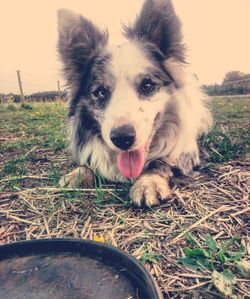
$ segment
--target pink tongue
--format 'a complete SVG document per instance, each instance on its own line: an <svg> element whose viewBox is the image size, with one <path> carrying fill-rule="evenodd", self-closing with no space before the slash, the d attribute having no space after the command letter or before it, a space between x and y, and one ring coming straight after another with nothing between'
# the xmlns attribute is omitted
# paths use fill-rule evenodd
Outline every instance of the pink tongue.
<svg viewBox="0 0 250 299"><path fill-rule="evenodd" d="M144 147L141 148L133 151L127 152L123 152L119 153L117 160L118 169L119 169L122 175L123 176L127 178L133 178L138 177L141 173L145 163L145 154Z"/></svg>

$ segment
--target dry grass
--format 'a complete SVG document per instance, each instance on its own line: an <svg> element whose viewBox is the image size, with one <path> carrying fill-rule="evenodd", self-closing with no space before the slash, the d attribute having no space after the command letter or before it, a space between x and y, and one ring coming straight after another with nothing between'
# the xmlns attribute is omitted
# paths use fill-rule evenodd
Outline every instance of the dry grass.
<svg viewBox="0 0 250 299"><path fill-rule="evenodd" d="M173 195L170 200L160 207L146 211L128 206L128 202L124 202L124 189L119 191L113 186L107 186L102 190L103 198L98 200L96 189L63 189L54 187L42 186L41 181L48 179L46 172L41 176L34 175L24 176L22 180L28 180L32 188L22 188L20 190L0 192L0 216L1 220L0 239L1 244L22 240L49 238L72 238L95 239L101 236L105 241L130 253L140 260L146 254L157 255L157 263L146 263L147 267L165 293L166 298L194 298L203 294L207 297L216 298L209 273L200 273L186 269L176 261L182 255L185 244L184 234L191 231L202 240L208 232L218 241L224 240L236 235L241 237L247 249L249 258L250 250L250 206L249 197L250 163L246 161L242 162L232 162L212 168L195 179L181 178L173 181ZM239 278L237 282L238 295L247 297L250 293L250 280ZM6 184L8 177L0 182ZM57 159L58 167L61 159Z"/></svg>

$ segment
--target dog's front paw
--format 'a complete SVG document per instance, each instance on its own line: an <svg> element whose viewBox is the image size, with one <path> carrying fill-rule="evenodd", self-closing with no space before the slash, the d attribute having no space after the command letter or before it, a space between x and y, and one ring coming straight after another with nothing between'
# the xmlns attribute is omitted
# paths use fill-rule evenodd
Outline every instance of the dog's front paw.
<svg viewBox="0 0 250 299"><path fill-rule="evenodd" d="M90 187L94 185L94 175L93 171L86 167L86 166L82 166L77 168L76 169L64 176L60 179L59 184L61 187L76 188L83 186L88 187Z"/></svg>
<svg viewBox="0 0 250 299"><path fill-rule="evenodd" d="M170 196L171 192L167 179L165 179L158 174L144 174L134 183L130 190L130 196L136 206L142 206L143 204L148 207L159 205L160 203L161 202L165 200Z"/></svg>

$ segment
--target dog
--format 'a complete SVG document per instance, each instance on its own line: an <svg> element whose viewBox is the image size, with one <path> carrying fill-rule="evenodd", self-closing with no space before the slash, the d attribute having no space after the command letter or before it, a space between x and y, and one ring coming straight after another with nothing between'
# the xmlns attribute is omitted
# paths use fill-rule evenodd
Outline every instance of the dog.
<svg viewBox="0 0 250 299"><path fill-rule="evenodd" d="M189 175L200 162L197 138L211 127L212 118L204 96L190 80L185 68L186 64L186 51L182 40L181 23L170 0L146 0L139 14L132 25L122 27L128 41L118 46L108 45L108 31L102 31L86 18L64 9L58 12L59 35L58 50L64 66L63 70L70 92L68 133L70 150L79 167L61 179L61 186L77 187L81 185L89 186L93 184L95 171L108 181L119 182L131 181L130 197L136 206L155 206L166 200L171 194L169 183L173 167L178 168L183 175Z"/></svg>

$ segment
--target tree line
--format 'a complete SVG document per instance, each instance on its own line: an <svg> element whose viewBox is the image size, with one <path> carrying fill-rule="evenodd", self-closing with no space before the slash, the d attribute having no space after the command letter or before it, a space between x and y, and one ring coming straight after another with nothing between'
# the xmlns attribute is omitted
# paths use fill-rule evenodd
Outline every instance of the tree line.
<svg viewBox="0 0 250 299"><path fill-rule="evenodd" d="M60 98L60 99L65 100L66 98L66 93L65 91L58 93L58 91L42 91L44 92L39 92L33 93L29 95L25 95L25 100L30 101L54 101ZM8 93L10 94L0 94L0 102L6 102L10 101L15 102L21 102L21 98L20 95L12 93Z"/></svg>
<svg viewBox="0 0 250 299"><path fill-rule="evenodd" d="M234 95L243 95L250 94L250 74L246 74L238 71L231 71L226 73L222 83L218 84L202 85L202 89L207 95L212 96Z"/></svg>

